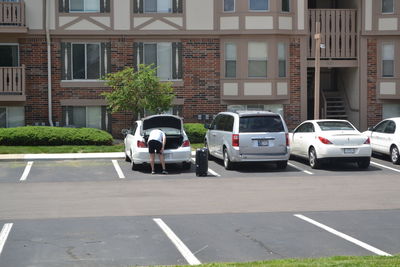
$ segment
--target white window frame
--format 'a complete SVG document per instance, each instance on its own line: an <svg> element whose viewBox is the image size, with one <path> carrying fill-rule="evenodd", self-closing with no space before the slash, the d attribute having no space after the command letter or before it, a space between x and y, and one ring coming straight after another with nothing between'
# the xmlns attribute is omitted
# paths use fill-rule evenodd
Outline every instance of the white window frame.
<svg viewBox="0 0 400 267"><path fill-rule="evenodd" d="M281 0L281 12L284 13L290 13L291 11L291 0L288 0L289 10L287 11L283 11L282 9L282 5L284 4L282 4L284 0Z"/></svg>
<svg viewBox="0 0 400 267"><path fill-rule="evenodd" d="M158 2L157 5L157 10L155 12L151 11L146 11L146 0L144 0L143 3L143 13L152 14L169 14L173 13L173 4L172 0L167 0L165 1L169 1L170 5L169 7L170 11L168 12L160 12L158 9Z"/></svg>
<svg viewBox="0 0 400 267"><path fill-rule="evenodd" d="M144 57L145 53L145 45L152 44L156 44L157 49L156 50L157 64L156 69L157 67L157 77L159 77L160 79L160 81L178 81L173 79L172 78L172 66L174 58L173 60L172 56L172 42L144 42L143 45L143 62L145 61ZM161 43L169 43L171 47L170 59L171 64L170 69L171 70L169 74L169 78L167 79L162 79L158 76L158 67L159 61L158 44Z"/></svg>
<svg viewBox="0 0 400 267"><path fill-rule="evenodd" d="M235 13L236 11L236 0L233 0L234 6L232 11L225 11L225 0L223 0L222 3L222 7L223 13Z"/></svg>
<svg viewBox="0 0 400 267"><path fill-rule="evenodd" d="M385 78L392 79L395 77L396 71L396 46L394 42L383 42L382 44L381 42L380 49L381 51L380 56L381 74L381 78ZM393 75L391 76L384 76L384 69L383 65L384 60L383 56L384 46L386 45L392 45L393 47L394 56L392 60L393 62Z"/></svg>
<svg viewBox="0 0 400 267"><path fill-rule="evenodd" d="M7 128L11 127L9 125L9 110L10 106L0 106L0 108L2 108L6 110L6 128ZM26 125L25 115L25 111L24 114L24 125ZM19 107L24 108L24 106L13 106L15 107Z"/></svg>
<svg viewBox="0 0 400 267"><path fill-rule="evenodd" d="M101 43L93 42L75 42L71 43L71 67L70 65L71 71L71 75L72 81L97 81L101 79L101 62L102 58L101 53ZM99 79L87 79L87 45L89 44L95 44L99 46ZM73 68L74 64L73 63L73 53L74 55L73 49L73 45L76 44L84 44L85 50L85 79L74 79L74 75Z"/></svg>
<svg viewBox="0 0 400 267"><path fill-rule="evenodd" d="M396 2L395 0L391 0L393 1L393 10L390 12L384 12L383 9L383 2L386 0L381 0L381 13L384 14L394 14L395 10L395 6Z"/></svg>
<svg viewBox="0 0 400 267"><path fill-rule="evenodd" d="M86 0L82 0L84 4L83 7L84 5L84 9L79 11L77 11L71 10L71 0L66 0L69 1L69 12L72 13L100 13L100 1L105 1L103 0L98 0L99 4L99 8L98 12L97 10L95 11L89 11L85 10L85 1L88 1Z"/></svg>
<svg viewBox="0 0 400 267"><path fill-rule="evenodd" d="M268 52L269 52L269 42L265 41L257 40L252 40L248 42L247 43L247 78L252 79L266 79L269 77L268 72L269 68L268 67L269 58L270 56ZM249 54L250 50L249 49L249 44L252 43L261 43L265 44L266 48L266 58L264 59L256 58L258 59L250 59ZM249 69L250 61L266 61L266 71L265 76L250 76Z"/></svg>
<svg viewBox="0 0 400 267"><path fill-rule="evenodd" d="M248 11L251 12L269 12L270 10L270 1L268 0L264 0L267 1L267 6L269 7L265 10L253 10L249 7L251 7L251 0L248 0Z"/></svg>
<svg viewBox="0 0 400 267"><path fill-rule="evenodd" d="M88 125L88 108L91 107L96 107L100 108L100 112L102 109L102 106L71 106L69 107L75 108L80 107L84 107L85 109L85 126L82 128L89 128ZM66 126L75 126L75 125L70 123L69 118L69 114L68 112L64 113L66 114L65 122ZM107 115L106 113L105 120L107 126L108 120ZM91 127L91 128L96 129L101 129L101 122L100 124L100 128L95 128ZM101 116L103 115L102 112L101 112ZM101 119L103 119L102 117Z"/></svg>
<svg viewBox="0 0 400 267"><path fill-rule="evenodd" d="M18 50L17 57L17 66L20 66L20 48L19 43L0 43L0 46L17 46L17 52Z"/></svg>
<svg viewBox="0 0 400 267"><path fill-rule="evenodd" d="M225 42L224 45L224 78L229 79L236 79L237 77L238 58L238 44L235 42ZM227 77L227 73L226 62L229 61L235 61L235 76L233 77ZM230 44L231 44L235 46L235 50L236 54L235 53L235 58L234 60L230 59L227 59L227 45Z"/></svg>

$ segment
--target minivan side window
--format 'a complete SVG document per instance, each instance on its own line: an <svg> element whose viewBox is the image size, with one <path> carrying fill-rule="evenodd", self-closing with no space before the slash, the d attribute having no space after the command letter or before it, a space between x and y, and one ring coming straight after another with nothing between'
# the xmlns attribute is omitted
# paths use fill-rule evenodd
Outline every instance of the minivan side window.
<svg viewBox="0 0 400 267"><path fill-rule="evenodd" d="M213 121L210 126L210 130L216 130L216 126L221 117L221 115L218 115L218 117L217 115Z"/></svg>
<svg viewBox="0 0 400 267"><path fill-rule="evenodd" d="M232 116L227 116L225 123L225 124L224 130L230 132L232 132L233 131L234 117Z"/></svg>
<svg viewBox="0 0 400 267"><path fill-rule="evenodd" d="M216 130L224 131L225 129L226 120L228 119L226 115L221 115L219 120L217 121L216 126Z"/></svg>

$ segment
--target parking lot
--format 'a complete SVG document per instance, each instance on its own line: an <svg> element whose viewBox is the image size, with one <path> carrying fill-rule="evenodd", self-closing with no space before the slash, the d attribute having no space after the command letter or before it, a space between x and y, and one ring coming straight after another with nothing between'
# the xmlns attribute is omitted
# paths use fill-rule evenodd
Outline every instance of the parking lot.
<svg viewBox="0 0 400 267"><path fill-rule="evenodd" d="M311 169L305 161L298 159L291 159L286 170L276 170L274 164L258 164L242 165L231 171L225 171L222 161L217 160L209 161L208 177L196 177L194 163L191 169L182 171L180 166L168 166L169 175L151 175L149 167L135 172L130 169L130 164L121 159L97 160L65 160L0 162L0 266L120 266L193 264L215 262L249 261L298 257L318 257L338 255L392 255L400 253L400 199L398 195L400 188L400 166L393 165L384 157L373 157L370 168L362 170L352 163L336 163L319 170Z"/></svg>

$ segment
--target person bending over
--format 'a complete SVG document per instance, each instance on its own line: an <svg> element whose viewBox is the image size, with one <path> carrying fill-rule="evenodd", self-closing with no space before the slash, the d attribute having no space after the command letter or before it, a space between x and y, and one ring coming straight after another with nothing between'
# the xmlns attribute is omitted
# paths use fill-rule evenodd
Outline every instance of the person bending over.
<svg viewBox="0 0 400 267"><path fill-rule="evenodd" d="M159 156L163 171L162 170L162 174L167 174L166 168L165 165L164 155L163 155L166 142L166 136L164 132L159 129L156 129L151 131L148 140L148 145L150 157L151 173L155 175L155 154L156 152Z"/></svg>

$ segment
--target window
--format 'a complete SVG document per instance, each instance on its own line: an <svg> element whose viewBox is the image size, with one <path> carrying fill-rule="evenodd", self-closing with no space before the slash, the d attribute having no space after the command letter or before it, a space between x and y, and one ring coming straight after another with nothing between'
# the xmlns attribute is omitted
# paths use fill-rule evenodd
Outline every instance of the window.
<svg viewBox="0 0 400 267"><path fill-rule="evenodd" d="M248 77L267 77L267 44L263 42L249 42L248 45Z"/></svg>
<svg viewBox="0 0 400 267"><path fill-rule="evenodd" d="M228 78L235 78L236 76L236 67L237 53L236 44L232 43L226 43L225 46L225 77Z"/></svg>
<svg viewBox="0 0 400 267"><path fill-rule="evenodd" d="M224 0L224 12L234 12L235 10L235 0Z"/></svg>
<svg viewBox="0 0 400 267"><path fill-rule="evenodd" d="M383 133L389 121L384 121L380 123L373 128L373 130L374 132Z"/></svg>
<svg viewBox="0 0 400 267"><path fill-rule="evenodd" d="M382 13L394 13L394 0L382 0Z"/></svg>
<svg viewBox="0 0 400 267"><path fill-rule="evenodd" d="M394 134L396 129L396 125L394 121L389 121L386 127L384 132L390 134Z"/></svg>
<svg viewBox="0 0 400 267"><path fill-rule="evenodd" d="M290 12L290 0L282 0L282 4L281 9L282 12Z"/></svg>
<svg viewBox="0 0 400 267"><path fill-rule="evenodd" d="M280 114L282 117L283 115L283 105L281 104L265 104L267 105L261 104L249 104L247 105L229 105L227 106L227 110L231 112L234 112L242 110L247 111L247 110L256 111L268 111Z"/></svg>
<svg viewBox="0 0 400 267"><path fill-rule="evenodd" d="M351 130L355 130L354 127L347 122L339 121L328 121L324 122L317 122L317 123L322 131L334 131Z"/></svg>
<svg viewBox="0 0 400 267"><path fill-rule="evenodd" d="M144 12L147 13L172 13L172 0L144 0Z"/></svg>
<svg viewBox="0 0 400 267"><path fill-rule="evenodd" d="M100 44L72 44L72 63L73 61L72 67L73 79L100 79Z"/></svg>
<svg viewBox="0 0 400 267"><path fill-rule="evenodd" d="M389 103L391 104L383 104L383 118L386 119L384 118L400 117L400 104L395 104Z"/></svg>
<svg viewBox="0 0 400 267"><path fill-rule="evenodd" d="M286 47L285 43L278 43L278 49L279 73L279 77L286 77Z"/></svg>
<svg viewBox="0 0 400 267"><path fill-rule="evenodd" d="M252 116L240 117L239 128L239 132L243 133L248 132L284 132L284 127L281 119L280 116L274 115L270 115L272 116Z"/></svg>
<svg viewBox="0 0 400 267"><path fill-rule="evenodd" d="M18 45L12 45L4 44L0 44L0 67L15 67L19 66L19 62Z"/></svg>
<svg viewBox="0 0 400 267"><path fill-rule="evenodd" d="M173 80L182 79L182 47L181 43L160 42L158 43L136 43L135 45L137 53L138 53L136 59L138 64L144 64L148 65L153 64L157 67L157 76L162 80Z"/></svg>
<svg viewBox="0 0 400 267"><path fill-rule="evenodd" d="M93 128L103 129L102 124L104 115L102 111L102 107L98 106L87 106L89 107L81 106L75 106L73 107L69 107L66 116L66 125L78 128L84 127Z"/></svg>
<svg viewBox="0 0 400 267"><path fill-rule="evenodd" d="M70 2L70 12L100 12L100 1L102 0L69 0Z"/></svg>
<svg viewBox="0 0 400 267"><path fill-rule="evenodd" d="M24 107L0 107L0 128L4 128L15 127L24 126L25 124L25 112Z"/></svg>
<svg viewBox="0 0 400 267"><path fill-rule="evenodd" d="M254 11L268 11L269 9L269 0L249 0L249 10Z"/></svg>
<svg viewBox="0 0 400 267"><path fill-rule="evenodd" d="M393 77L394 75L394 59L395 55L394 48L394 44L383 44L382 47L382 77Z"/></svg>

